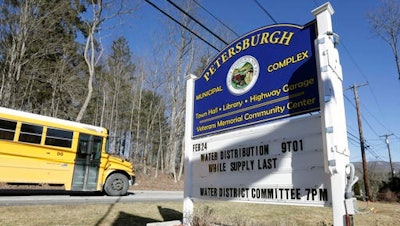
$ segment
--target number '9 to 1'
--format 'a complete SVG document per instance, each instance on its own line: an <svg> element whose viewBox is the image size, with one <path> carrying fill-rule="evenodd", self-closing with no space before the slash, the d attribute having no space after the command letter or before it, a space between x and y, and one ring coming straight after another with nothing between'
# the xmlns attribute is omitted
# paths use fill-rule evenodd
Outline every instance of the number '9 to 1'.
<svg viewBox="0 0 400 226"><path fill-rule="evenodd" d="M295 152L304 150L303 149L303 142L300 138L300 140L286 141L281 143L281 147L282 153L291 152Z"/></svg>

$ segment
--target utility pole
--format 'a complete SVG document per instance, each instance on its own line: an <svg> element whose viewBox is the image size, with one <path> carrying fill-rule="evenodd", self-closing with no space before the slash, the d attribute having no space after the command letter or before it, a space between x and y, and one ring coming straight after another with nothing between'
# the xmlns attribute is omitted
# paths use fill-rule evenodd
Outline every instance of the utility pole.
<svg viewBox="0 0 400 226"><path fill-rule="evenodd" d="M385 137L385 143L386 141L388 151L390 164L391 172L392 182L394 182L394 174L392 162L391 155L390 147L389 145L389 141L388 137L395 134L393 134L393 133L391 134L386 134L382 136L379 137Z"/></svg>
<svg viewBox="0 0 400 226"><path fill-rule="evenodd" d="M356 106L358 123L359 135L360 144L362 159L363 172L363 176L365 191L367 199L367 201L371 201L371 196L369 186L369 180L367 166L365 152L365 144L363 135L362 124L358 95L357 90L358 87L365 86L369 84L367 83L360 85L357 86L355 83L352 87L349 88L353 89Z"/></svg>

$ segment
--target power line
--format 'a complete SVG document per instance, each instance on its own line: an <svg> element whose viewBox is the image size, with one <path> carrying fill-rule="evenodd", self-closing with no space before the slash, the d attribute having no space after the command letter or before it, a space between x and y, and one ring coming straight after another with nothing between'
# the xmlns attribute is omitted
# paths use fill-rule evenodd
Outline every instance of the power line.
<svg viewBox="0 0 400 226"><path fill-rule="evenodd" d="M382 157L383 156L381 156L372 149L374 149L377 147L373 147L371 144L367 144L367 143L364 139L364 143L365 149L366 150L376 159L382 161L384 161ZM354 139L358 139L358 137L350 132L348 130L347 134L351 136L348 136L348 140L350 140L353 144L360 145L360 142L358 142ZM364 117L362 117L367 123L367 124L374 132L377 135L375 131L373 130L371 126L368 122ZM350 100L346 95L343 96L346 98L356 109L356 107ZM374 146L376 146L375 144Z"/></svg>
<svg viewBox="0 0 400 226"><path fill-rule="evenodd" d="M352 133L348 131L347 130L348 136L349 134L352 138L357 139L359 139L359 137L358 137Z"/></svg>
<svg viewBox="0 0 400 226"><path fill-rule="evenodd" d="M363 103L362 105L373 119L375 119L375 121L379 124L385 129L389 132L392 133L389 128L388 128L381 122L375 117L376 116L372 114ZM378 136L376 132L374 133Z"/></svg>
<svg viewBox="0 0 400 226"><path fill-rule="evenodd" d="M170 0L167 0L167 2L168 2L176 8L187 16L192 20L194 21L203 28L211 34L222 42L226 45L228 45L228 43L219 36L212 31L188 13L180 7Z"/></svg>
<svg viewBox="0 0 400 226"><path fill-rule="evenodd" d="M368 110L364 104L361 104L366 110L369 115L374 119L375 119L377 123L378 123L385 129L391 133L393 133L381 122ZM370 124L368 120L363 116L362 117L367 124L368 126L373 132L377 137L379 137L378 133L375 130ZM351 105L355 108L356 108L356 107L346 95L344 94L345 99L347 99ZM367 83L368 85L368 82Z"/></svg>
<svg viewBox="0 0 400 226"><path fill-rule="evenodd" d="M367 81L368 81L368 79L364 73L361 68L358 64L355 59L350 52L346 46L343 40L341 40L341 45L345 51L348 55L351 61L354 65L357 70L363 78ZM370 85L369 88L371 92L375 102L377 105L378 107L379 105L377 99L376 101L376 96L371 87Z"/></svg>
<svg viewBox="0 0 400 226"><path fill-rule="evenodd" d="M364 141L365 150L367 150L370 154L374 156L375 159L379 160L384 161L382 157L377 153L373 150L377 148L375 147L374 147L365 140ZM361 144L358 139L360 138L350 132L346 132L348 133L347 139L348 138L349 141L358 146Z"/></svg>
<svg viewBox="0 0 400 226"><path fill-rule="evenodd" d="M356 129L351 126L348 124L346 126L348 131L352 131L353 135L355 133L357 133Z"/></svg>
<svg viewBox="0 0 400 226"><path fill-rule="evenodd" d="M192 1L194 2L201 8L216 20L220 23L226 28L236 35L237 37L241 36L237 33L222 21L214 15L208 10L197 1L195 0Z"/></svg>
<svg viewBox="0 0 400 226"><path fill-rule="evenodd" d="M373 133L378 137L379 137L378 133L375 130L371 125L367 119L363 115L361 116L362 118L366 123ZM369 114L371 116L384 128L388 131L390 132L390 130L376 119L375 116L374 116L367 110L366 110ZM356 106L351 102L350 98L349 98L344 94L345 99L348 100L351 105L356 109ZM366 106L363 104L361 105L365 108Z"/></svg>
<svg viewBox="0 0 400 226"><path fill-rule="evenodd" d="M277 24L277 22L267 10L256 0L253 1L258 5L258 7L262 9L272 21L274 21L275 24Z"/></svg>
<svg viewBox="0 0 400 226"><path fill-rule="evenodd" d="M352 62L356 69L363 78L367 81L368 81L368 79L364 73L361 68L358 64L355 59L350 52L346 46L343 40L341 40L341 45L349 57L351 62ZM378 111L379 109L381 116L382 114L381 109L378 102L375 94L371 86L368 87L372 95L373 99L375 103L378 107ZM377 118L376 120L378 121ZM387 129L386 126L385 128ZM381 122L380 124L382 124Z"/></svg>
<svg viewBox="0 0 400 226"><path fill-rule="evenodd" d="M367 119L366 119L364 115L362 115L363 120L364 120L367 125L376 136L379 136L377 132L375 130L371 125Z"/></svg>
<svg viewBox="0 0 400 226"><path fill-rule="evenodd" d="M366 118L362 115L363 116L361 116L364 121L365 121L368 126L373 132L376 136L379 136L377 133L370 124ZM344 94L345 99L348 100L351 105L357 110L356 104L355 106L351 101L350 98L349 98Z"/></svg>
<svg viewBox="0 0 400 226"><path fill-rule="evenodd" d="M348 136L347 137L350 142L351 140L353 144L358 145L360 144L358 138L359 137L357 137L351 133L350 132L346 132L348 133Z"/></svg>
<svg viewBox="0 0 400 226"><path fill-rule="evenodd" d="M192 34L194 35L208 45L217 51L220 52L220 50L209 42L207 41L199 35L183 24L177 20L160 8L153 3L149 0L144 0L148 3L153 7L159 11L179 25L184 28Z"/></svg>
<svg viewBox="0 0 400 226"><path fill-rule="evenodd" d="M384 161L381 156L378 155L375 151L368 149L366 149L370 154L374 156L375 159L380 161Z"/></svg>
<svg viewBox="0 0 400 226"><path fill-rule="evenodd" d="M355 104L351 101L351 99L344 94L343 94L346 100L348 100L351 105L356 109L356 108Z"/></svg>
<svg viewBox="0 0 400 226"><path fill-rule="evenodd" d="M369 115L374 119L384 128L391 133L393 133L382 123L368 110L364 104L361 104L366 110ZM362 119L366 122L367 125L376 136L379 137L378 133L376 131L370 123L363 114L362 117L361 115ZM344 94L345 99L356 109L356 107L352 101Z"/></svg>

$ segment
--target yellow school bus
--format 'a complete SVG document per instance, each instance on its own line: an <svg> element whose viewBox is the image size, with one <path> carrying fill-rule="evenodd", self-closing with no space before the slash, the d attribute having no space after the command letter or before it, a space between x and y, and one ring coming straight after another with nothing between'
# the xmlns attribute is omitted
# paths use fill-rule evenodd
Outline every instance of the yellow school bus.
<svg viewBox="0 0 400 226"><path fill-rule="evenodd" d="M102 191L111 196L119 196L126 195L130 186L135 182L134 166L128 161L118 158L107 153L108 147L108 130L104 128L76 122L0 107L0 182L16 184L38 184L61 185L68 191Z"/></svg>

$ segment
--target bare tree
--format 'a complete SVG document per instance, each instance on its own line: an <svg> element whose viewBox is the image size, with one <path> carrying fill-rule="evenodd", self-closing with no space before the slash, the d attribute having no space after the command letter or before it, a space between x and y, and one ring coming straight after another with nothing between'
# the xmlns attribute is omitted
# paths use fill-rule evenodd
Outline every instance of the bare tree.
<svg viewBox="0 0 400 226"><path fill-rule="evenodd" d="M92 20L87 22L87 35L84 53L84 58L88 68L89 77L87 85L87 95L83 104L76 118L76 121L80 122L82 119L85 112L89 104L93 91L93 82L95 74L95 67L99 60L101 56L102 51L96 55L96 42L95 35L102 20L103 0L91 1L93 16Z"/></svg>
<svg viewBox="0 0 400 226"><path fill-rule="evenodd" d="M140 84L139 89L137 89L138 94L136 98L133 98L133 101L137 100L135 101L137 102L133 102L132 109L132 117L134 113L135 108L136 110L137 115L136 126L136 146L133 157L139 157L140 147L140 134L141 120L141 116L140 112L142 111L142 106L141 108L143 89L144 81L144 77L145 73L142 68L140 80L139 84Z"/></svg>
<svg viewBox="0 0 400 226"><path fill-rule="evenodd" d="M382 0L380 6L374 10L371 10L367 15L367 17L371 26L378 36L382 38L386 42L389 44L393 52L398 72L398 79L400 79L400 67L399 50L398 43L400 36L400 2L397 0Z"/></svg>
<svg viewBox="0 0 400 226"><path fill-rule="evenodd" d="M156 165L155 178L159 177L158 176L158 169L161 168L161 173L164 173L164 169L163 152L163 139L162 126L160 118L161 118L160 114L158 115L159 119L159 126L158 124L159 132L159 144L156 156Z"/></svg>
<svg viewBox="0 0 400 226"><path fill-rule="evenodd" d="M33 78L27 76L28 72L24 72L24 68L32 62L32 59L36 59L44 55L42 49L49 51L46 47L36 51L32 51L39 38L40 33L51 32L50 28L45 28L41 26L44 20L54 15L54 9L49 10L48 14L45 17L40 14L40 9L46 6L45 1L5 1L1 4L0 19L0 67L1 78L0 95L0 101L1 105L17 108L17 97L22 93L16 92L22 89L22 92L29 90L32 84ZM20 84L24 77L27 81L24 87Z"/></svg>
<svg viewBox="0 0 400 226"><path fill-rule="evenodd" d="M78 2L37 0L33 1L15 0L4 0L0 6L0 105L57 117L69 118L70 109L73 108L73 94L82 87L77 83L78 73L81 68L81 56L78 52L78 45L74 38L79 31L80 22L79 15L82 11Z"/></svg>
<svg viewBox="0 0 400 226"><path fill-rule="evenodd" d="M2 79L1 78L2 83L0 87L0 100L2 105L9 105L13 91L14 83L18 82L21 76L21 69L23 65L27 63L26 55L26 46L29 39L29 31L31 31L33 26L30 22L34 18L32 14L31 9L33 4L28 1L24 1L17 10L20 12L14 12L16 16L13 22L4 17L2 18L2 22L0 30L3 34L8 33L10 36L2 38L1 43L4 49L2 54L5 59L1 69ZM11 38L11 42L7 40ZM6 6L5 3L2 7ZM1 11L5 10L4 7Z"/></svg>
<svg viewBox="0 0 400 226"><path fill-rule="evenodd" d="M144 156L148 156L147 165L155 165L155 178L157 178L159 168L163 174L164 173L165 151L166 143L165 139L167 138L169 129L166 128L166 116L165 112L166 104L166 99L164 93L166 93L164 85L167 84L167 79L163 73L165 68L159 64L153 62L160 62L161 59L165 59L164 57L160 58L158 55L154 55L143 65L149 65L149 67L144 67L141 69L146 70L146 77L144 78L143 85L153 92L154 97L150 99L150 108L145 112L150 113L143 116L147 117L146 136L144 139L146 144L144 148ZM158 43L163 46L154 47L154 52L162 52L164 44ZM144 166L143 170L145 173L146 166ZM155 110L151 110L152 107ZM142 106L141 104L137 106Z"/></svg>
<svg viewBox="0 0 400 226"><path fill-rule="evenodd" d="M91 18L86 21L86 40L84 52L84 57L88 70L89 76L87 84L87 93L86 97L76 118L76 121L81 121L84 115L92 97L93 91L93 84L95 77L96 67L100 60L102 56L104 50L101 41L100 37L96 37L99 31L103 29L101 26L105 21L120 16L130 14L137 8L128 1L122 0L117 1L109 0L111 1L95 0L88 0L89 4L87 5L93 10L90 14ZM104 10L108 10L107 15L109 16L104 16L103 13Z"/></svg>
<svg viewBox="0 0 400 226"><path fill-rule="evenodd" d="M169 118L169 136L167 142L166 162L165 160L167 173L171 173L176 183L180 178L183 167L183 161L179 161L184 158L183 151L183 143L182 141L184 133L185 94L185 76L191 72L194 65L194 61L197 53L194 47L196 46L194 37L184 28L180 27L171 26L169 37L170 46L172 47L169 51L169 57L166 57L174 62L165 62L165 74L167 77L167 87L168 91L167 102L169 106L168 112L170 113ZM193 26L193 21L184 15L180 22L187 27ZM194 9L190 1L185 3L187 3L185 8L189 11L193 11ZM176 168L180 169L178 173ZM177 167L177 163L179 163L179 167Z"/></svg>

